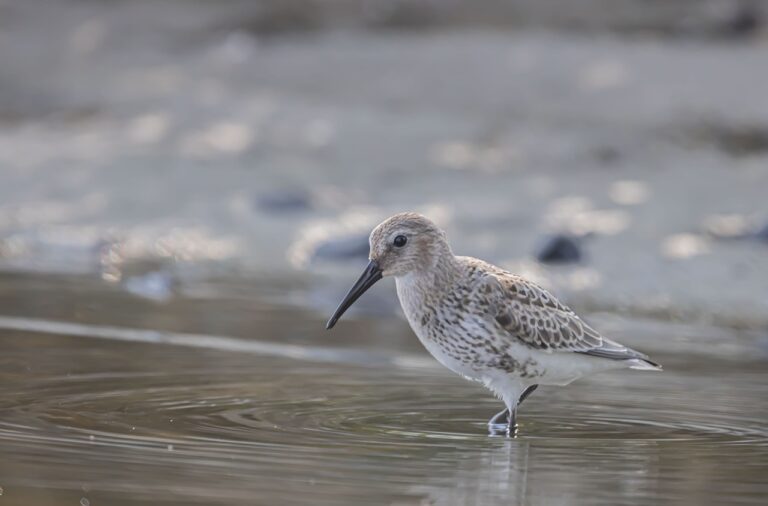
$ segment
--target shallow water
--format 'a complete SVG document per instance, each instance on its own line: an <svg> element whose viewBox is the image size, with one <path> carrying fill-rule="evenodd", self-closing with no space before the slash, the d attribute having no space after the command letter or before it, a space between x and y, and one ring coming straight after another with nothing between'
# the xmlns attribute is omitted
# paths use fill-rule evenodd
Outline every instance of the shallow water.
<svg viewBox="0 0 768 506"><path fill-rule="evenodd" d="M6 317L0 317L0 477L3 504L48 505L197 504L764 504L768 495L768 351L761 337L719 329L594 316L602 330L647 352L665 365L664 373L615 372L578 382L566 389L541 388L522 406L518 439L487 436L485 422L502 406L480 387L453 376L424 354L404 323L396 318L346 320L333 334L323 331L324 314L303 308L297 290L210 284L163 304L145 302L94 281L62 279L4 278L0 298Z"/></svg>

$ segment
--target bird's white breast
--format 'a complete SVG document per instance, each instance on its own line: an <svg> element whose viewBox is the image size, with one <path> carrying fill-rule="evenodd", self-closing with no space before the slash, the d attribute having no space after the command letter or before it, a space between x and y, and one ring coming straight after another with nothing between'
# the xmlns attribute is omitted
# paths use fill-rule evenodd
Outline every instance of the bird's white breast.
<svg viewBox="0 0 768 506"><path fill-rule="evenodd" d="M425 295L415 281L413 274L396 278L396 285L398 297L402 308L410 326L422 344L438 362L452 371L469 379L477 381L483 381L482 375L468 364L452 356L443 346L430 336L430 325L434 325L433 319L444 317L440 313L442 308L439 299L434 299L434 305L427 307L430 297ZM434 314L429 313L434 310Z"/></svg>

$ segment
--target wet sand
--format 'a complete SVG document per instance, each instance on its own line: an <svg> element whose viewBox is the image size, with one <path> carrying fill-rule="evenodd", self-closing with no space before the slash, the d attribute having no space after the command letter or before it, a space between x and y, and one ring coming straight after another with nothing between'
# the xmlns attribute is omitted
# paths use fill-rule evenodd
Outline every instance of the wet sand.
<svg viewBox="0 0 768 506"><path fill-rule="evenodd" d="M768 81L768 51L759 27L739 38L664 28L664 12L650 7L643 16L625 6L600 14L613 20L599 30L573 15L574 30L528 12L529 25L438 21L427 29L337 22L269 33L247 24L240 2L227 11L201 1L183 10L178 2L33 3L7 3L0 43L0 167L0 266L5 270L102 274L111 281L127 278L126 262L154 262L169 278L235 271L258 280L266 274L299 277L318 272L354 275L361 237L387 214L410 209L423 211L446 227L458 252L484 258L536 279L580 307L764 329L768 312L766 242L753 235L768 223L768 109L763 83ZM581 264L552 268L535 263L534 253L555 232L585 237ZM693 17L716 26L713 13L703 9ZM270 10L260 13L276 23L292 20ZM622 15L647 31L630 30Z"/></svg>

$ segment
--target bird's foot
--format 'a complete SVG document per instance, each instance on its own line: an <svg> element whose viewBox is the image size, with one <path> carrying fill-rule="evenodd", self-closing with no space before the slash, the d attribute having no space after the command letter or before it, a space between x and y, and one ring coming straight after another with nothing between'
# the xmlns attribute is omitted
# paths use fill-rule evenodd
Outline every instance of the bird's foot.
<svg viewBox="0 0 768 506"><path fill-rule="evenodd" d="M515 437L517 430L517 426L514 415L510 417L510 411L506 409L494 415L489 421L488 424L489 435L494 436L500 436Z"/></svg>

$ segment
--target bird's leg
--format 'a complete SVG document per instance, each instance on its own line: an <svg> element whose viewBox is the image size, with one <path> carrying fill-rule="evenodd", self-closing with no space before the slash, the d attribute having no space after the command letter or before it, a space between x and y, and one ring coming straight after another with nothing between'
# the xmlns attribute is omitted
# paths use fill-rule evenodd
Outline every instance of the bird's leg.
<svg viewBox="0 0 768 506"><path fill-rule="evenodd" d="M513 410L509 410L510 416L509 414L508 423L506 429L506 437L516 437L517 431L516 415L517 411L517 405L519 405L519 401Z"/></svg>
<svg viewBox="0 0 768 506"><path fill-rule="evenodd" d="M538 388L538 384L535 384L530 386L526 388L520 397L518 401L518 405L522 404L523 401Z"/></svg>
<svg viewBox="0 0 768 506"><path fill-rule="evenodd" d="M508 408L494 415L488 423L490 435L499 435L501 432L510 437L515 437L517 430L516 415L518 406L537 389L538 385L531 385L524 390L513 409Z"/></svg>
<svg viewBox="0 0 768 506"><path fill-rule="evenodd" d="M489 420L488 424L489 434L493 436L494 435L498 435L506 433L508 428L509 414L509 410L505 408L505 409L495 415Z"/></svg>
<svg viewBox="0 0 768 506"><path fill-rule="evenodd" d="M498 435L514 436L517 430L516 419L516 406L514 410L505 409L493 416L488 422L489 434L493 436Z"/></svg>
<svg viewBox="0 0 768 506"><path fill-rule="evenodd" d="M489 420L488 424L489 426L498 425L508 425L508 418L509 410L505 408L505 409L495 415Z"/></svg>
<svg viewBox="0 0 768 506"><path fill-rule="evenodd" d="M538 385L531 385L525 389L519 398L516 404L514 409L510 411L510 414L507 429L507 436L512 437L516 436L517 430L516 416L517 412L517 407L532 393L537 389Z"/></svg>

